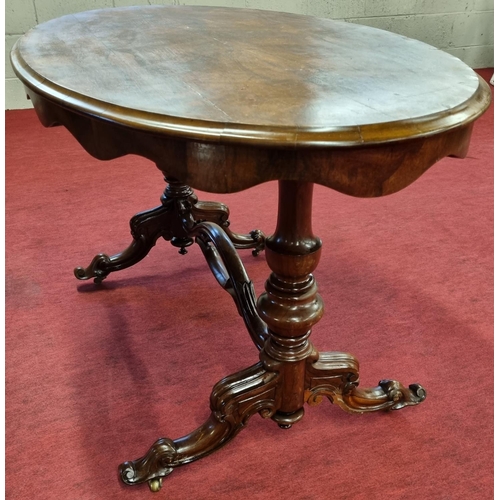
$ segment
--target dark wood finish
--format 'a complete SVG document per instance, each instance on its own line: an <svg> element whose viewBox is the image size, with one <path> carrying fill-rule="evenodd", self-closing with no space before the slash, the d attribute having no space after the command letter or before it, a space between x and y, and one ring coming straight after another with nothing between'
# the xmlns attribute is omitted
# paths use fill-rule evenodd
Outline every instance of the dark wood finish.
<svg viewBox="0 0 500 500"><path fill-rule="evenodd" d="M266 419L275 413L277 404L276 391L279 374L265 369L259 363L249 368L222 380L214 387L210 400L211 415L203 425L188 435L173 441L166 438L159 439L143 458L123 463L119 469L122 480L127 484L135 484L148 481L152 490L156 491L160 489L163 478L172 472L174 468L201 458L216 450L228 442L242 429L253 414L258 413Z"/></svg>
<svg viewBox="0 0 500 500"><path fill-rule="evenodd" d="M15 69L25 82L39 93L64 106L110 122L164 135L198 141L291 147L364 145L431 135L473 121L482 111L481 99L486 92L476 74L457 59L421 42L370 27L330 20L269 11L200 7L151 6L85 12L53 20L38 26L17 43L13 55Z"/></svg>
<svg viewBox="0 0 500 500"><path fill-rule="evenodd" d="M75 268L74 273L79 280L87 280L93 278L95 283L100 283L112 272L127 268L139 262L145 258L158 239L162 237L174 246L179 247L179 253L187 254L186 248L193 244L194 240L187 233L187 229L182 225L188 211L196 222L208 221L221 225L236 249L253 249L252 254L256 257L264 247L265 235L259 230L252 230L248 236L232 232L229 228L229 210L227 206L221 203L199 201L192 189L188 186L173 180L166 180L168 184L161 198L162 205L153 209L136 214L130 221L130 225L133 241L124 251L111 257L102 253L95 256L87 268L79 267Z"/></svg>
<svg viewBox="0 0 500 500"><path fill-rule="evenodd" d="M474 121L485 111L491 99L488 85L459 60L414 40L363 26L276 12L215 8L149 6L97 11L68 16L40 25L18 41L10 58L44 126L64 125L92 156L106 161L129 153L152 159L169 181L161 206L132 218L133 243L124 252L112 257L98 255L87 269L77 269L77 277L103 279L108 273L131 265L143 258L161 235L183 251L195 241L200 247L218 284L230 294L261 357L257 364L215 384L210 401L211 414L204 425L181 439L161 438L142 458L120 465L120 476L127 485L146 482L157 492L163 479L176 467L201 458L226 444L257 413L286 429L302 418L304 404L316 405L325 397L351 413L398 409L420 403L427 396L419 383L406 387L394 380L380 380L378 387L359 389L359 362L350 353L319 353L310 341L311 329L322 317L323 307L313 274L321 256L321 242L312 229L311 207L314 182L353 196L370 197L386 195L407 187L443 156L466 156ZM271 273L259 300L235 248L251 248L258 252L265 238L259 231L237 236L228 229L229 209L220 203L199 202L189 186L213 192L234 192L271 180L279 180L280 191L277 228L265 242L265 254Z"/></svg>
<svg viewBox="0 0 500 500"><path fill-rule="evenodd" d="M391 194L408 186L440 159L447 156L466 157L473 124L469 123L435 135L373 145L345 147L309 147L288 149L230 144L220 144L185 141L111 124L91 116L83 116L44 98L28 87L27 91L44 126L62 124L71 132L88 153L100 160L109 160L129 154L136 154L154 161L160 170L194 188L215 193L223 193L239 191L267 181L284 179L318 183L346 194L358 197L375 197ZM484 111L490 102L488 85L481 80L480 84L485 86L481 95L481 106Z"/></svg>
<svg viewBox="0 0 500 500"><path fill-rule="evenodd" d="M409 185L437 160L448 155L465 156L472 123L485 110L490 100L488 85L461 61L418 41L365 26L274 12L216 8L151 6L86 12L61 18L36 27L16 43L11 56L14 69L23 82L44 125L64 124L91 154L100 159L110 159L127 154L139 154L156 162L161 170L195 188L213 192L236 192L268 180L288 179L319 183L353 196L379 196L397 191Z"/></svg>
<svg viewBox="0 0 500 500"><path fill-rule="evenodd" d="M212 223L196 223L191 217L184 220L190 236L195 235L219 284L232 294L256 346L261 350L259 363L222 380L214 387L210 401L211 414L205 424L186 436L175 440L161 438L149 449L145 456L122 464L119 469L122 480L130 485L148 482L152 491L158 491L162 485L162 478L170 474L176 467L189 463L217 450L232 439L246 424L251 416L258 413L264 418L272 418L282 429L288 429L304 416L303 406L305 402L313 406L319 404L324 396L348 412L359 413L381 410L394 410L419 403L426 398L425 390L417 383L406 388L398 381L382 380L376 388L358 389L359 371L358 362L350 353L318 353L309 339L312 326L322 317L323 307L312 272L318 264L321 251L321 241L313 235L311 216L313 184L290 181L280 181L278 221L276 231L266 242L266 258L272 272L266 284L266 292L261 295L256 308L253 287L246 277L240 260L229 239L220 226Z"/></svg>

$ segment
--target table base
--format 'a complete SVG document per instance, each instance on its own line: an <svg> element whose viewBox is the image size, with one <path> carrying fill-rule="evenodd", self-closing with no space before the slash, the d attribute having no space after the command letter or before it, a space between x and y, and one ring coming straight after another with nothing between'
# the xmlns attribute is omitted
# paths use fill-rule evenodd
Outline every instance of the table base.
<svg viewBox="0 0 500 500"><path fill-rule="evenodd" d="M245 426L252 415L258 413L264 418L271 418L282 428L287 429L303 417L304 412L302 408L292 413L281 412L282 400L288 396L282 391L285 383L287 367L270 358L262 351L260 362L247 369L222 379L214 388L210 398L211 415L203 425L186 436L173 440L166 438L159 439L142 458L121 464L119 468L120 477L127 484L131 485L148 482L151 491L158 491L162 485L162 479L179 466L187 464L212 453L234 438ZM383 410L393 410L418 404L426 398L425 390L418 384L413 384L407 389L400 382L392 380L382 380L376 388L358 389L358 361L350 354L338 352L318 353L314 350L306 364L304 402L316 407L325 397L350 413L362 413Z"/></svg>
<svg viewBox="0 0 500 500"><path fill-rule="evenodd" d="M191 188L175 180L166 178L167 186L161 198L162 205L153 209L137 213L130 221L130 226L133 242L122 252L110 257L103 253L96 255L87 268L79 267L75 268L74 273L79 280L87 280L93 278L95 283L100 283L112 272L130 267L145 258L158 239L162 237L173 245L179 248L179 254L187 254L186 248L194 243L193 238L188 235L183 221L189 216L196 222L209 221L219 225L225 231L236 249L253 249L253 253L256 257L264 248L265 236L260 230L253 230L247 236L232 232L229 228L229 208L224 204L216 202L199 201Z"/></svg>
<svg viewBox="0 0 500 500"><path fill-rule="evenodd" d="M260 360L257 364L223 379L215 385L210 398L210 416L203 425L186 436L173 440L166 438L159 439L142 458L120 464L119 471L121 479L130 485L148 482L152 491L159 491L163 479L177 467L199 459L215 451L234 438L254 413L273 420L282 428L287 429L302 418L304 404L318 405L325 397L349 413L362 413L383 410L394 410L418 404L426 398L426 392L420 384L413 384L406 388L396 380L381 380L375 388L359 388L359 363L353 355L340 352L319 353L309 340L311 328L322 317L323 307L312 272L318 264L321 252L321 240L312 234L311 215L313 184L294 181L280 181L278 221L275 233L267 239L258 229L244 236L231 232L228 227L229 209L223 204L212 202L199 202L190 187L171 179L166 179L168 184L161 200L162 206L133 216L131 223L133 242L125 251L112 257L97 255L88 267L75 269L75 277L100 282L111 272L131 266L144 258L160 236L180 248L180 253L185 253L188 246L195 242L199 245L216 280L232 297L254 343L260 351ZM266 261L272 272L266 283L266 291L257 299L251 282L235 248L250 248L256 254L265 247Z"/></svg>

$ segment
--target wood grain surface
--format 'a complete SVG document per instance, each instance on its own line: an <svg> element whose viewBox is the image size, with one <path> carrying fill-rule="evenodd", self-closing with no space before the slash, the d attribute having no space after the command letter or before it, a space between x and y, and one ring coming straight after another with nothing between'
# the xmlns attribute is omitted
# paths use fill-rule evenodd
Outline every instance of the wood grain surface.
<svg viewBox="0 0 500 500"><path fill-rule="evenodd" d="M483 112L487 102L487 87L475 73L458 59L421 42L370 27L313 17L268 11L226 8L171 6L148 6L93 11L70 15L37 26L17 43L12 56L14 69L26 85L51 100L89 115L100 117L112 122L182 138L249 144L268 143L282 147L369 144L433 134L473 121Z"/></svg>

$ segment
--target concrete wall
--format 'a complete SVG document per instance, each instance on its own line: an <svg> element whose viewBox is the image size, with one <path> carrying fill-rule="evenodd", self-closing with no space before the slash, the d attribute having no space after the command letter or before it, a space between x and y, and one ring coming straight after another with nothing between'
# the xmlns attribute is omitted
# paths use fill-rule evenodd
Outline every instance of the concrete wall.
<svg viewBox="0 0 500 500"><path fill-rule="evenodd" d="M177 4L226 6L276 10L344 20L351 22L368 25L402 34L431 44L461 59L474 68L493 67L493 39L494 35L493 8L493 0L6 0L6 109L13 109L31 107L30 102L26 100L22 85L16 78L10 65L8 54L16 40L24 33L37 24L65 14L100 8L147 4Z"/></svg>

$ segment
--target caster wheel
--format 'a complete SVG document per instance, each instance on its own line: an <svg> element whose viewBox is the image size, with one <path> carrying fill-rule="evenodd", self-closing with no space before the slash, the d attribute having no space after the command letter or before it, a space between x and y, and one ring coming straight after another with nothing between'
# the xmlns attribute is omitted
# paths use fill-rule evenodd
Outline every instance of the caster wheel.
<svg viewBox="0 0 500 500"><path fill-rule="evenodd" d="M149 481L149 487L152 492L159 492L162 486L162 478L160 477L161 478L156 478Z"/></svg>

